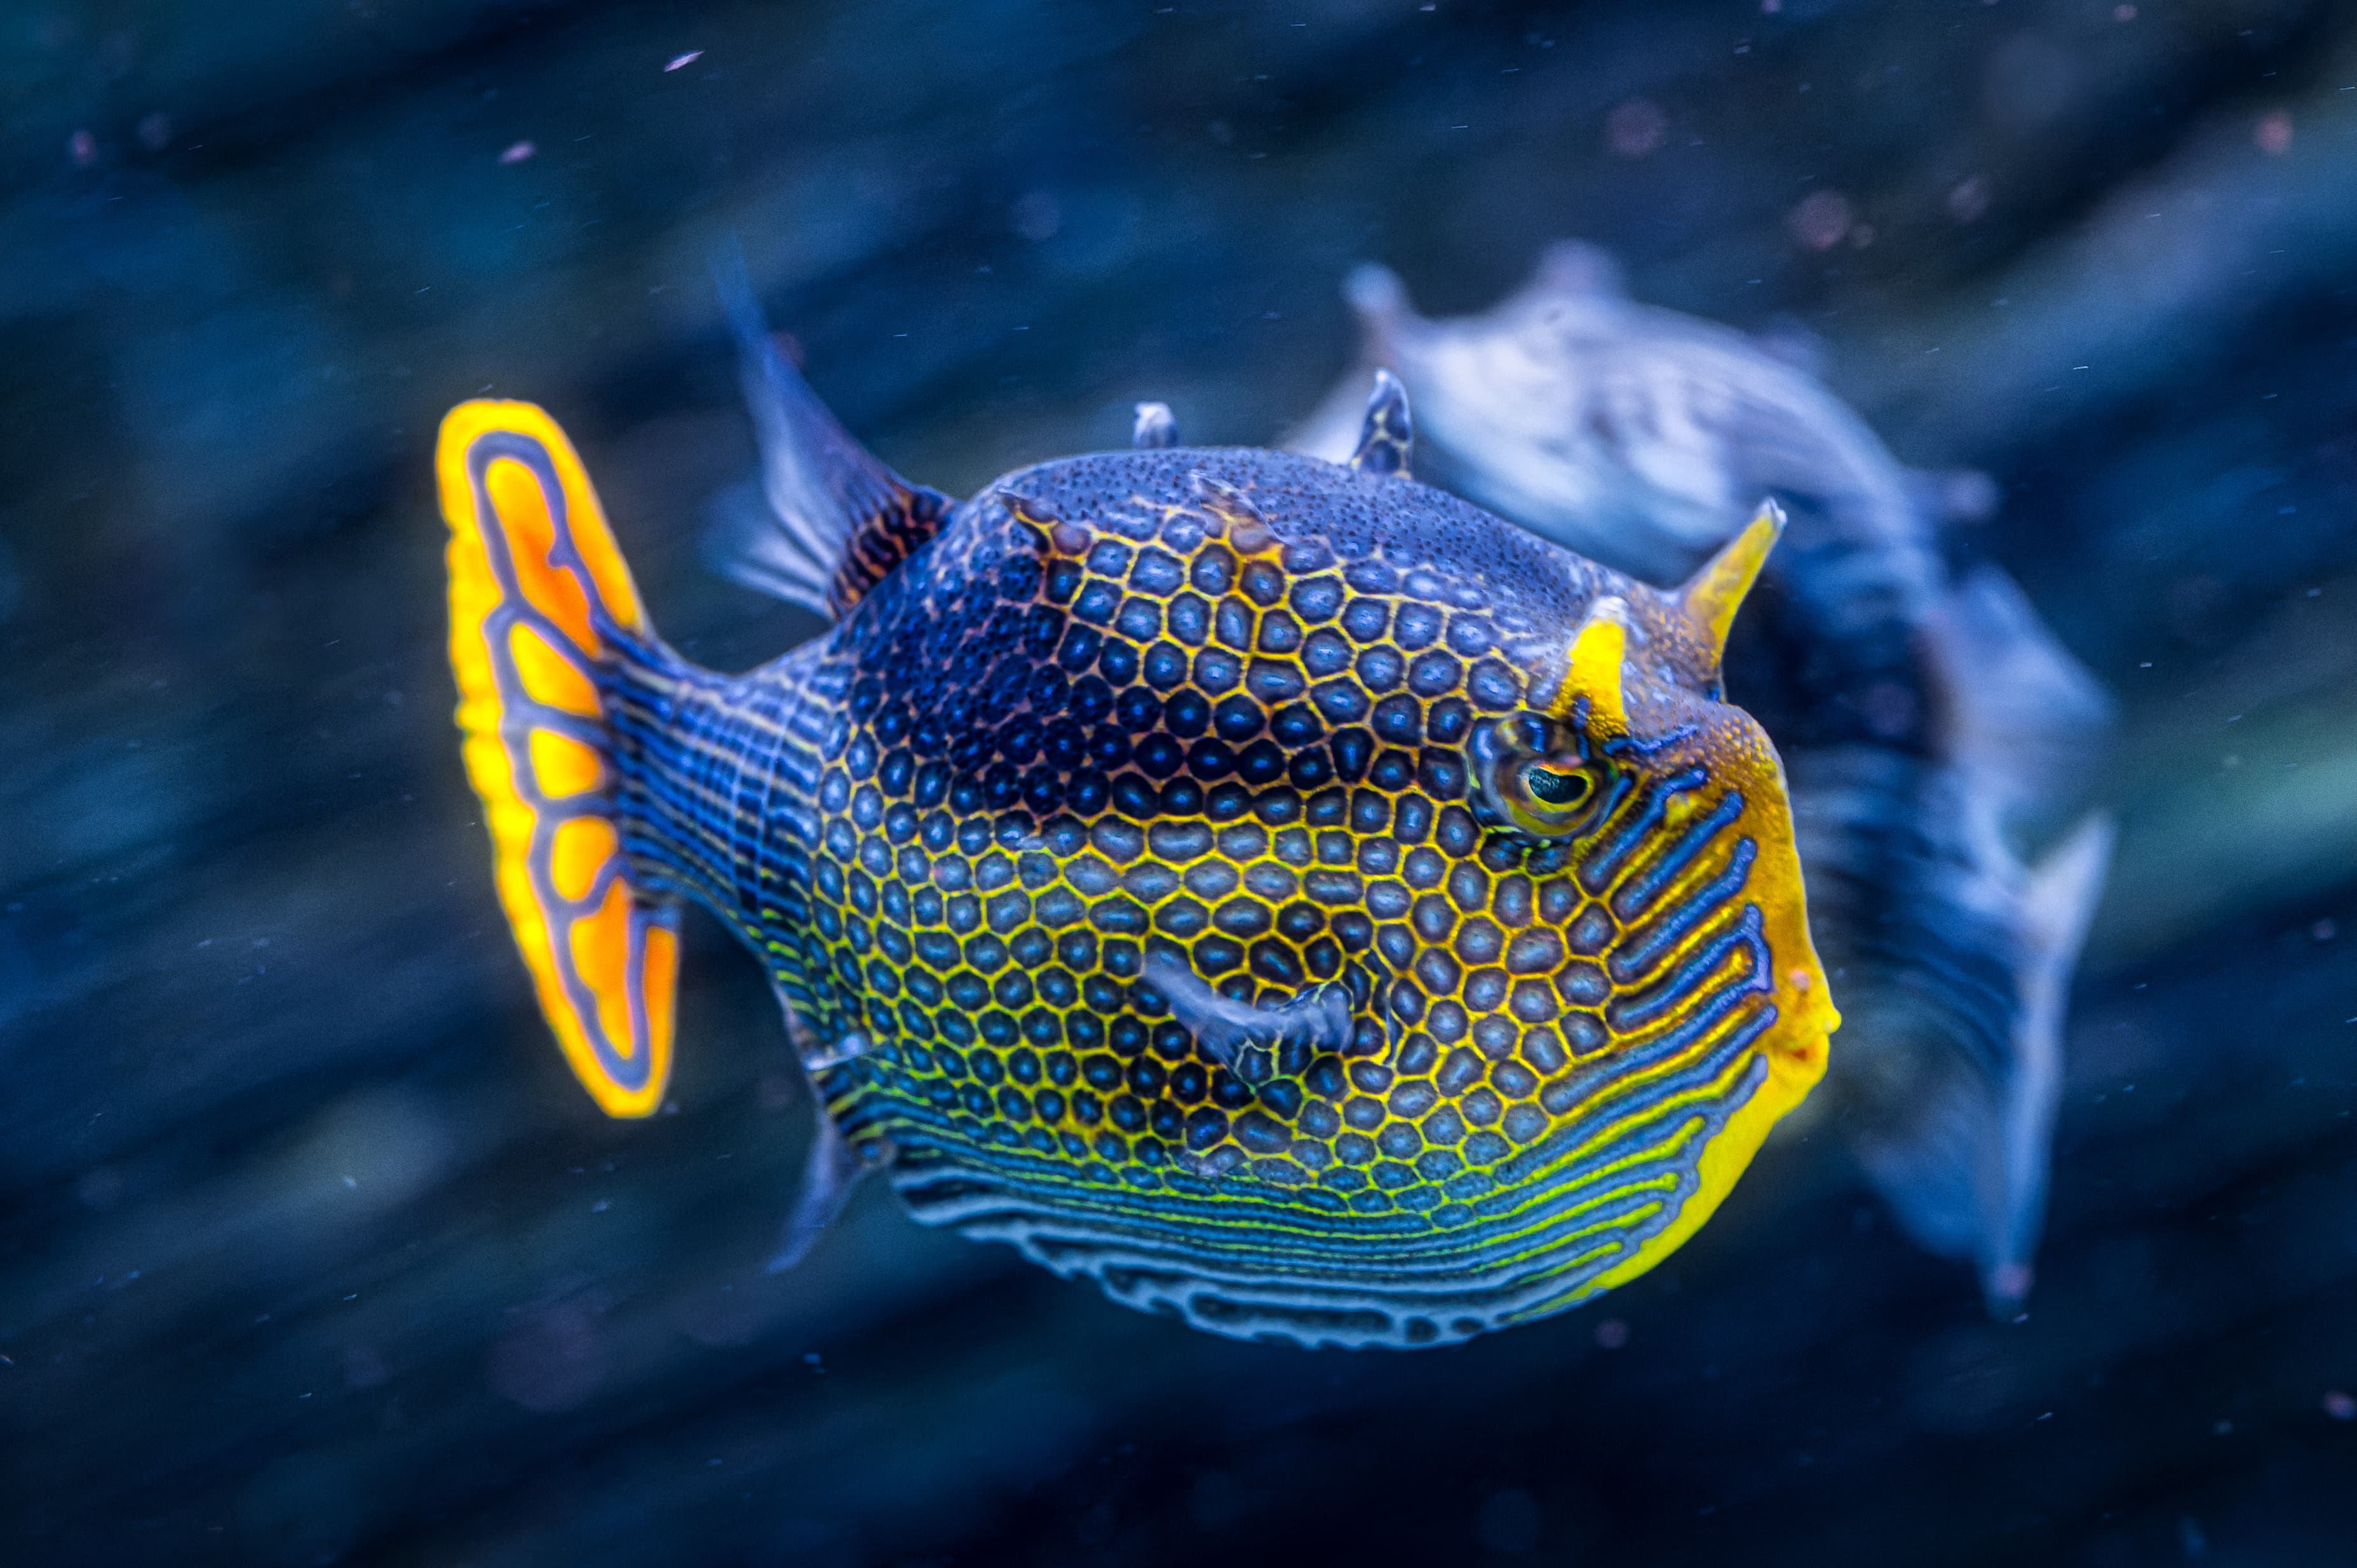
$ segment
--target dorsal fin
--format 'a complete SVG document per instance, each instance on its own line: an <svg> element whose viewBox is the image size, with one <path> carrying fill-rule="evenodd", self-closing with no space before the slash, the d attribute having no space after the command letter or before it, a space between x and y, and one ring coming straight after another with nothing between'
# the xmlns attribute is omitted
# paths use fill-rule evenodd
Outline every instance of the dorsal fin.
<svg viewBox="0 0 2357 1568"><path fill-rule="evenodd" d="M858 444L831 413L770 338L739 260L716 265L716 278L737 340L742 383L761 451L759 493L733 498L715 546L724 570L740 583L839 618L934 533L952 503L938 491L909 484Z"/></svg>
<svg viewBox="0 0 2357 1568"><path fill-rule="evenodd" d="M1413 441L1413 428L1406 392L1397 377L1386 369L1378 369L1358 446L1349 466L1376 475L1409 478Z"/></svg>

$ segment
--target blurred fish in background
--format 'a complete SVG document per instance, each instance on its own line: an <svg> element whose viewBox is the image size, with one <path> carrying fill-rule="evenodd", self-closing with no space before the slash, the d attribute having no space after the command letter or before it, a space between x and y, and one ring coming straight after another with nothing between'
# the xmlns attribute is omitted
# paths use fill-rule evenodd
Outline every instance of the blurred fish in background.
<svg viewBox="0 0 2357 1568"><path fill-rule="evenodd" d="M1986 516L1996 498L1985 476L1910 472L1814 374L1813 345L1796 335L1759 338L1630 298L1616 262L1598 246L1566 241L1550 247L1524 288L1478 317L1426 320L1395 273L1368 263L1344 285L1361 333L1361 360L1399 374L1414 400L1428 478L1580 553L1659 584L1680 582L1773 496L1792 521L1758 590L1762 613L1730 646L1725 680L1777 739L1791 779L1814 930L1849 1022L1833 1055L1824 1096L1798 1126L1831 1122L1909 1235L1934 1253L1973 1262L1991 1313L2011 1316L2029 1294L2046 1195L2070 977L2109 865L2112 823L2098 811L2057 831L2079 803L2111 725L2111 699L2048 630L2013 580L1993 564L1951 573L1938 531ZM1333 458L1351 450L1357 368L1294 435L1297 448Z"/></svg>

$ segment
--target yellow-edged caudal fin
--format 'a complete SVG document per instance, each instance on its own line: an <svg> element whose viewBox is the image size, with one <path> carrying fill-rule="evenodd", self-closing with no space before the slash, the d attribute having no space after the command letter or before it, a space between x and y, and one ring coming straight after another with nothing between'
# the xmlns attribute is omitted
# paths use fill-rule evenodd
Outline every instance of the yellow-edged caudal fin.
<svg viewBox="0 0 2357 1568"><path fill-rule="evenodd" d="M647 628L636 592L579 459L552 418L527 403L473 401L456 407L443 422L436 463L442 506L449 529L450 654L461 699L457 711L468 775L484 804L502 908L535 982L540 1004L573 1070L608 1114L643 1117L660 1104L670 1068L677 960L677 907L632 888L610 807L611 759L596 671L606 656L600 621L631 632Z"/></svg>

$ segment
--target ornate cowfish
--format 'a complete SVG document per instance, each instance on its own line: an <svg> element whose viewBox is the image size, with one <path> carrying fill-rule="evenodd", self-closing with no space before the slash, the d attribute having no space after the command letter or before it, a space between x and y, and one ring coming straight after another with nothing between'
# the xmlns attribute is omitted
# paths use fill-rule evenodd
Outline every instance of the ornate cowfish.
<svg viewBox="0 0 2357 1568"><path fill-rule="evenodd" d="M1526 287L1481 316L1431 321L1416 313L1400 279L1379 266L1360 268L1347 284L1369 360L1401 375L1421 409L1423 466L1438 483L1561 543L1652 581L1676 581L1741 527L1762 493L1789 510L1792 534L1767 566L1729 660L1731 683L1778 742L1787 767L1817 941L1841 992L1850 1028L1813 1112L1826 1115L1907 1233L1930 1251L1975 1263L1991 1312L2008 1319L2021 1309L2042 1224L2071 973L2104 879L2112 824L2099 812L2063 828L2108 729L2110 700L1996 564L1952 577L1934 524L1995 504L1985 478L1907 471L1862 420L1780 345L1630 298L1605 253L1574 241L1552 247ZM1296 442L1306 451L1347 455L1358 427L1354 378L1340 386Z"/></svg>
<svg viewBox="0 0 2357 1568"><path fill-rule="evenodd" d="M502 902L560 1047L597 1104L618 1117L653 1112L665 1089L682 905L703 905L761 958L822 1108L793 1252L860 1170L885 1168L910 1210L1215 1333L1318 1345L1445 1343L1570 1307L1658 1263L1714 1212L1769 1130L1820 1078L1837 1018L1810 940L1781 765L1761 728L1722 697L1717 663L1731 619L1781 526L1770 510L1680 588L1656 591L1411 479L1408 406L1383 376L1349 464L1274 451L1178 447L1167 409L1143 404L1135 448L1021 467L959 502L904 481L851 440L738 302L770 516L742 558L748 577L833 616L827 633L743 675L694 668L657 639L574 448L536 406L473 401L447 416L437 453L465 759L487 809Z"/></svg>

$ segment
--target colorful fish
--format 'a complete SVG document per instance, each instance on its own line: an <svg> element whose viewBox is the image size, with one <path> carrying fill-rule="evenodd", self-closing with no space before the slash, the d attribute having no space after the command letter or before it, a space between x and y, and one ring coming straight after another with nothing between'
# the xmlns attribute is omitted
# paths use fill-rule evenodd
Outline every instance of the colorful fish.
<svg viewBox="0 0 2357 1568"><path fill-rule="evenodd" d="M548 415L524 403L468 402L447 418L437 456L465 760L488 812L500 897L560 1047L599 1106L619 1117L657 1109L670 1062L681 907L702 904L762 957L823 1111L797 1231L805 1240L859 1171L884 1167L917 1218L1014 1245L1047 1268L1222 1335L1343 1345L1441 1344L1565 1309L1652 1268L1713 1213L1770 1128L1820 1078L1837 1016L1811 943L1781 763L1761 727L1722 699L1717 663L1731 621L1781 527L1771 509L1674 591L1604 569L1411 478L1408 405L1383 376L1349 464L1267 450L1182 448L1158 404L1141 409L1137 448L1019 468L961 502L904 482L845 434L738 304L770 516L743 558L748 576L834 618L827 634L741 676L693 667L656 638L577 456Z"/></svg>
<svg viewBox="0 0 2357 1568"><path fill-rule="evenodd" d="M1995 505L1985 478L1906 471L1863 421L1805 369L1794 349L1629 298L1608 255L1569 242L1551 249L1530 285L1481 316L1435 321L1418 316L1399 279L1378 266L1360 269L1348 285L1369 360L1401 375L1423 412L1422 446L1437 482L1570 548L1650 580L1675 581L1740 528L1763 493L1790 511L1791 537L1763 573L1755 607L1729 656L1728 685L1775 736L1787 764L1817 939L1851 1022L1818 1102L1906 1231L1928 1250L1975 1263L1991 1312L2010 1318L2028 1293L2043 1215L2071 972L2104 878L2112 828L2100 813L2062 829L2107 728L2110 701L1994 564L1952 581L1933 524ZM1353 381L1340 387L1296 440L1302 450L1339 456L1354 438Z"/></svg>

